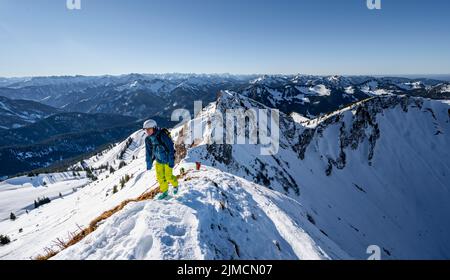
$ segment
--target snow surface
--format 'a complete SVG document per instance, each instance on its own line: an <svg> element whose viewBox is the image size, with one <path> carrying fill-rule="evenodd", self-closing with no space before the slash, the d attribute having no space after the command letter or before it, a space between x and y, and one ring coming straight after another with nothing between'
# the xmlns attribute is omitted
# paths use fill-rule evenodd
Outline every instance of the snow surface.
<svg viewBox="0 0 450 280"><path fill-rule="evenodd" d="M354 94L355 90L353 86L349 86L345 88L345 93L348 94Z"/></svg>
<svg viewBox="0 0 450 280"><path fill-rule="evenodd" d="M225 91L217 103L212 103L201 111L197 118L172 131L173 138L180 141L192 132L194 123L199 123L205 129L199 138L193 138L185 158L174 168L177 175L182 166L189 173L180 180L180 191L176 198L166 201L149 200L130 204L106 220L92 233L80 242L57 254L53 259L365 259L367 246L376 245L382 249L382 259L450 259L450 203L450 191L448 181L450 166L450 145L449 103L418 98L378 97L343 109L322 118L309 128L298 124L285 114L280 114L280 152L273 156L260 156L260 145L207 146L216 119L212 116L228 108L242 108L263 106L258 103ZM126 199L137 197L146 191L157 187L154 171L146 172L145 167L142 130L130 135L132 142L127 148L126 141L119 143L109 150L80 164L95 167L107 164L116 168L116 172L96 171L99 180L88 184L76 192L19 216L16 221L0 220L0 233L9 235L13 241L9 244L0 248L0 259L28 259L44 253L46 247L58 248L54 242L57 238L68 239L70 234L86 226L104 211L111 209ZM341 155L340 147L345 135L347 141L355 140L357 144L344 148L345 162L339 169L334 165L328 177L325 171L331 160L337 161ZM125 174L133 176L124 188L113 194L112 189ZM118 169L118 156L125 147L125 167ZM362 109L367 110L372 122L357 119L367 115L358 113ZM380 131L373 148L369 139L374 139L375 123ZM201 171L194 171L194 161L202 161ZM370 148L374 149L373 159L368 160ZM13 196L19 190L11 190L9 195ZM304 157L298 155L303 149Z"/></svg>
<svg viewBox="0 0 450 280"><path fill-rule="evenodd" d="M1 234L6 234L11 237L12 242L6 246L0 246L0 258L13 259L27 259L35 257L40 254L45 253L44 249L48 247L50 248L55 246L54 241L58 238L67 240L70 234L79 231L80 227L85 227L95 218L103 212L116 206L125 199L137 197L151 187L156 186L156 182L154 172L144 172L145 164L143 153L141 153L140 158L135 160L135 164L126 166L112 174L106 171L101 174L98 174L99 180L88 185L71 194L66 196L62 199L57 199L36 209L31 210L28 214L22 214L14 221L7 220L0 222L0 230ZM134 178L129 181L124 188L117 193L113 195L112 190L114 185L119 185L119 181L126 174L132 174ZM22 232L18 231L22 228Z"/></svg>
<svg viewBox="0 0 450 280"><path fill-rule="evenodd" d="M54 259L238 259L324 259L329 258L316 242L297 225L301 222L300 216L294 220L288 213L302 213L302 207L297 201L258 185L210 167L198 171L191 171L188 181L182 181L179 198L167 201L147 201L129 204L123 211L113 216L91 235L78 244L57 255ZM348 257L344 252L340 251L342 257ZM226 203L223 210L220 203ZM234 244L239 244L237 249Z"/></svg>
<svg viewBox="0 0 450 280"><path fill-rule="evenodd" d="M23 176L10 179L0 182L0 221L8 220L11 212L12 212L17 216L25 213L26 210L31 211L34 207L34 200L37 200L38 198L47 197L53 200L59 198L59 194L65 196L72 193L73 191L87 184L88 180L85 175L85 172L80 172L80 176L73 176L72 172L65 173L42 174L32 177Z"/></svg>
<svg viewBox="0 0 450 280"><path fill-rule="evenodd" d="M316 85L312 87L302 87L296 86L297 89L301 92L308 95L327 96L328 96L331 94L331 90L329 89L324 85L320 84L321 85Z"/></svg>
<svg viewBox="0 0 450 280"><path fill-rule="evenodd" d="M294 121L300 124L304 124L310 121L310 119L298 113L294 112L290 115Z"/></svg>
<svg viewBox="0 0 450 280"><path fill-rule="evenodd" d="M446 93L450 92L450 85L444 85L441 90L441 93Z"/></svg>
<svg viewBox="0 0 450 280"><path fill-rule="evenodd" d="M423 87L423 83L420 81L415 81L413 82L399 83L395 84L402 89L407 90L419 89Z"/></svg>

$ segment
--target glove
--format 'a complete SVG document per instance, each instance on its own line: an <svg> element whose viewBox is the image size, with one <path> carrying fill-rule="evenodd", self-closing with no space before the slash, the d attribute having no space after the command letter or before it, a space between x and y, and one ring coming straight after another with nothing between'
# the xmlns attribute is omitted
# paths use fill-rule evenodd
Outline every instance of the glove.
<svg viewBox="0 0 450 280"><path fill-rule="evenodd" d="M174 166L174 162L172 161L171 160L168 164L170 168L173 168Z"/></svg>
<svg viewBox="0 0 450 280"><path fill-rule="evenodd" d="M147 163L147 171L150 171L152 168L152 163Z"/></svg>

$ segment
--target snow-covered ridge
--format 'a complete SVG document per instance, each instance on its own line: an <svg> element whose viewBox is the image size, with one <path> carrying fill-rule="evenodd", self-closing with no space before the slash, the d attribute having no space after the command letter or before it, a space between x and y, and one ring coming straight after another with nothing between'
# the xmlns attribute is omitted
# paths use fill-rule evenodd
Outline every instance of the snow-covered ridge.
<svg viewBox="0 0 450 280"><path fill-rule="evenodd" d="M190 122L173 130L172 135L176 141L179 161L175 169L177 175L181 167L189 172L180 179L181 187L179 197L175 200L131 203L100 225L98 229L79 243L56 255L54 259L180 259L314 259L367 258L366 250L369 245L379 245L384 259L422 258L448 258L450 226L447 218L450 214L449 191L446 178L450 167L448 103L404 96L376 97L324 116L313 125L307 126L297 123L288 115L280 113L280 149L278 154L271 156L260 156L258 145L210 145L206 142L216 122L214 115L230 108L268 108L261 104L232 92L223 92L218 101L210 104ZM27 258L42 254L45 247L51 246L56 238L62 238L86 225L97 216L128 198L133 198L156 186L154 171L144 173L143 131L138 131L111 149L84 162L81 166L99 168L106 165L115 169L113 174L106 169L93 171L98 179L71 195L19 216L17 221L0 221L0 233L11 235L13 242L0 248L0 258ZM196 121L204 127L204 134L187 145L183 142ZM124 187L113 194L113 188L127 174L132 176ZM193 170L197 160L203 164L200 171ZM121 162L125 162L126 166L119 168Z"/></svg>
<svg viewBox="0 0 450 280"><path fill-rule="evenodd" d="M307 221L305 212L300 204L290 198L248 181L207 166L200 171L191 171L182 182L180 198L170 202L146 201L131 204L102 225L98 230L78 244L58 254L54 259L313 259L348 258L346 254L330 242L313 240L301 227L312 228ZM312 229L318 237L321 232ZM289 216L295 212L298 216Z"/></svg>
<svg viewBox="0 0 450 280"><path fill-rule="evenodd" d="M294 121L303 125L310 121L310 119L300 114L294 112L290 115Z"/></svg>

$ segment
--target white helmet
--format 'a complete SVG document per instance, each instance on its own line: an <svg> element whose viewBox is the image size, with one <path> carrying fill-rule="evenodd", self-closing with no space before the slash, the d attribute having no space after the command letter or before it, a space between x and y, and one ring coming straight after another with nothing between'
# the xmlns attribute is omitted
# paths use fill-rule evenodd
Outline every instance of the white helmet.
<svg viewBox="0 0 450 280"><path fill-rule="evenodd" d="M154 128L158 127L157 126L157 125L156 121L155 121L151 119L150 119L146 121L145 121L143 125L143 129Z"/></svg>

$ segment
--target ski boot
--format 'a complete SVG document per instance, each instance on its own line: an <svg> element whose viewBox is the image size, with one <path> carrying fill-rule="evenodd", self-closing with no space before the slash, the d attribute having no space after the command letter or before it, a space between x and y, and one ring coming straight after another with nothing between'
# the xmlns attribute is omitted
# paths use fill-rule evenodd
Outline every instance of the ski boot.
<svg viewBox="0 0 450 280"><path fill-rule="evenodd" d="M157 196L157 200L162 200L168 197L168 191L166 191L161 193Z"/></svg>

